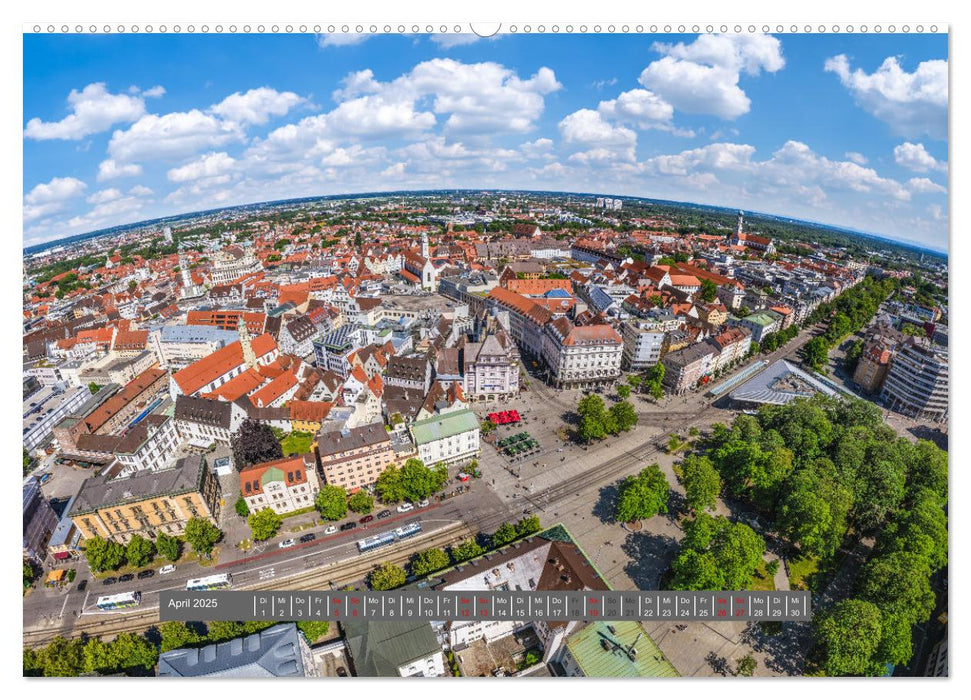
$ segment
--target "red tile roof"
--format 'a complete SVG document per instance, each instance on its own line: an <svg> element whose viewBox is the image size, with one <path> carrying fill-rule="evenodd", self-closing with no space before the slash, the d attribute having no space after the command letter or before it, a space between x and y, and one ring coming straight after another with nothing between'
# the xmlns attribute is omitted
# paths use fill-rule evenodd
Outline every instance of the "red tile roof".
<svg viewBox="0 0 971 700"><path fill-rule="evenodd" d="M244 363L241 345L238 341L226 346L175 373L173 378L185 395L192 395L203 387ZM277 349L276 342L270 334L263 334L251 341L252 348L257 360Z"/></svg>
<svg viewBox="0 0 971 700"><path fill-rule="evenodd" d="M250 400L253 405L261 408L269 406L291 389L297 386L299 382L295 374L292 370L288 370L261 388L250 396Z"/></svg>

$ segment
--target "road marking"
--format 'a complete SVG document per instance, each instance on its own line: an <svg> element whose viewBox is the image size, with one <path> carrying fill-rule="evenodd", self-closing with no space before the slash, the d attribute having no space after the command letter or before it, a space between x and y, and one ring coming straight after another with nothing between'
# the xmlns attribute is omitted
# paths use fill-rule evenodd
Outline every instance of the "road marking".
<svg viewBox="0 0 971 700"><path fill-rule="evenodd" d="M64 598L64 602L63 602L61 611L58 617L63 617L65 609L66 609L66 605L68 601L69 594L65 594Z"/></svg>

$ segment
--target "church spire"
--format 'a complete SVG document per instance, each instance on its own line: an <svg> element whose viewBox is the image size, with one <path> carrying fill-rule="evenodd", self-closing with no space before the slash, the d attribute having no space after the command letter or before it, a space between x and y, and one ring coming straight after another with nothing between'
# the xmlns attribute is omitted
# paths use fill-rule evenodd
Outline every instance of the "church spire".
<svg viewBox="0 0 971 700"><path fill-rule="evenodd" d="M246 366L251 369L255 368L257 363L255 354L253 350L249 333L242 312L238 318L237 327L239 335L239 340L242 351L243 359Z"/></svg>

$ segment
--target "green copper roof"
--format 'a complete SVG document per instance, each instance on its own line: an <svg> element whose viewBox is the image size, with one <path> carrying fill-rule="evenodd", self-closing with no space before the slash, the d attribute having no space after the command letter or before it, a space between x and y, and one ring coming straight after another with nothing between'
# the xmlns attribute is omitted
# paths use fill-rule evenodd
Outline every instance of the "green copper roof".
<svg viewBox="0 0 971 700"><path fill-rule="evenodd" d="M653 640L648 635L639 622L638 621L593 622L569 637L566 644L573 658L586 677L628 678L645 677L676 677L680 675ZM631 648L637 652L631 655L627 651Z"/></svg>
<svg viewBox="0 0 971 700"><path fill-rule="evenodd" d="M285 481L285 476L282 470L276 467L271 467L265 471L261 478L261 484L265 485L270 482L281 481Z"/></svg>
<svg viewBox="0 0 971 700"><path fill-rule="evenodd" d="M431 417L414 423L411 428L412 434L417 445L425 444L464 433L479 428L479 422L474 413L466 408L456 411Z"/></svg>

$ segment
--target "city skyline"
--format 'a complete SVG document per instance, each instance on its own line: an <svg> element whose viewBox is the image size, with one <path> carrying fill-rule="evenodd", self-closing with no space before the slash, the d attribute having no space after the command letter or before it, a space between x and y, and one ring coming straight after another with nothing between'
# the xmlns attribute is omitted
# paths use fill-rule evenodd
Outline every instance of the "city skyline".
<svg viewBox="0 0 971 700"><path fill-rule="evenodd" d="M467 36L201 36L25 37L24 154L24 246L158 217L262 201L374 191L445 189L506 189L580 191L737 207L843 227L940 250L947 250L947 36L624 35L504 36L489 41ZM230 60L233 55L257 53L260 61ZM585 60L596 53L610 58L606 62Z"/></svg>

